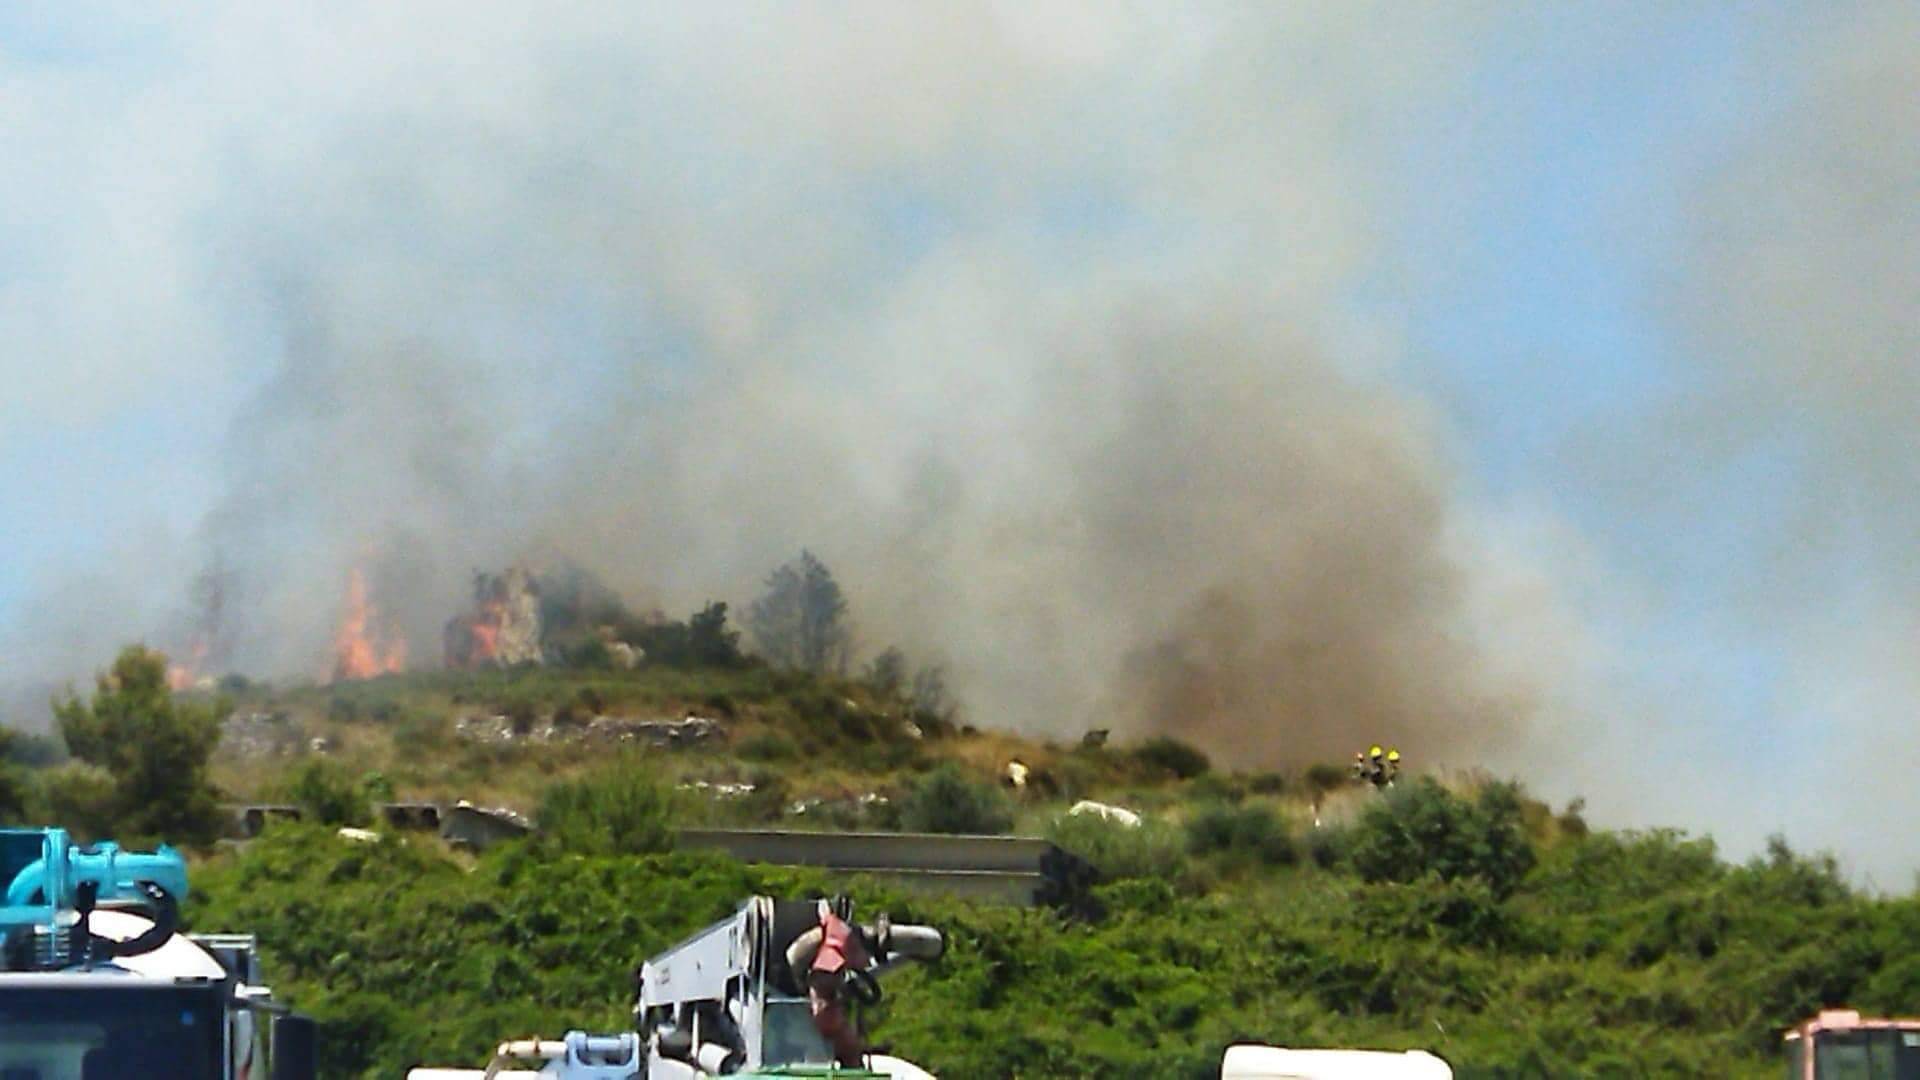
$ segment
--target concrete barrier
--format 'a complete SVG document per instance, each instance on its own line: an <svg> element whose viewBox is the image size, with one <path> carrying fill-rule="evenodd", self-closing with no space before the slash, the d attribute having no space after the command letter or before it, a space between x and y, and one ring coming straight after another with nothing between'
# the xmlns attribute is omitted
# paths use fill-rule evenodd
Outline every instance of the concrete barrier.
<svg viewBox="0 0 1920 1080"><path fill-rule="evenodd" d="M499 842L528 835L532 830L531 824L521 816L505 810L477 807L463 801L445 810L441 816L441 836L450 843L481 851Z"/></svg>
<svg viewBox="0 0 1920 1080"><path fill-rule="evenodd" d="M284 820L299 821L303 814L297 806L278 804L242 804L223 807L229 815L228 834L229 838L250 839L257 837L271 820Z"/></svg>
<svg viewBox="0 0 1920 1080"><path fill-rule="evenodd" d="M443 823L442 809L438 804L422 802L392 802L376 804L375 811L381 820L391 827L398 829L409 829L423 831L440 831Z"/></svg>
<svg viewBox="0 0 1920 1080"><path fill-rule="evenodd" d="M301 808L290 804L227 804L223 808L229 816L227 837L237 839L251 839L257 837L271 820L299 821L304 817ZM423 802L374 803L372 809L377 819L392 828L439 832L442 827L442 809L438 804Z"/></svg>

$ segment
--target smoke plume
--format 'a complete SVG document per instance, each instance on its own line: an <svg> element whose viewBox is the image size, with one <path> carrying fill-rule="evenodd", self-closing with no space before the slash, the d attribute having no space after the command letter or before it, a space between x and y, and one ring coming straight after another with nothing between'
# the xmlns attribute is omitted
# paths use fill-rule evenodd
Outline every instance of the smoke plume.
<svg viewBox="0 0 1920 1080"><path fill-rule="evenodd" d="M686 611L711 598L745 606L768 571L806 545L838 572L868 653L892 644L946 667L974 722L1071 738L1086 726L1181 733L1245 766L1295 764L1394 739L1424 761L1499 766L1526 759L1533 738L1587 715L1592 648L1559 566L1462 479L1445 425L1406 381L1395 322L1355 297L1393 272L1396 194L1416 186L1394 148L1457 88L1461 57L1491 20L1467 8L1056 5L739 7L723 12L586 4L477 21L467 5L335 4L300 15L231 3L168 29L164 59L137 87L15 69L25 126L58 150L36 190L68 259L41 296L0 290L9 323L38 327L33 347L111 369L112 397L82 379L22 393L48 407L101 410L150 394L228 421L212 491L161 557L127 557L115 582L59 609L92 632L81 643L51 633L40 605L16 621L5 656L19 668L82 675L122 636L188 640L196 575L220 576L222 665L257 674L324 677L353 573L415 657L434 657L446 619L470 603L471 572L550 552L576 559L639 603Z"/></svg>

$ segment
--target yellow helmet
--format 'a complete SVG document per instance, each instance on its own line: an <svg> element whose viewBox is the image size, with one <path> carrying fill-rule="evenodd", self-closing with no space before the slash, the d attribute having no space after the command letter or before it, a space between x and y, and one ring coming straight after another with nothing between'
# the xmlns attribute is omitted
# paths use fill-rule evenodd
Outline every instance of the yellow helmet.
<svg viewBox="0 0 1920 1080"><path fill-rule="evenodd" d="M1382 747L1376 744L1371 746L1368 752L1369 756L1376 757L1380 756L1383 752Z"/></svg>
<svg viewBox="0 0 1920 1080"><path fill-rule="evenodd" d="M1388 751L1387 758L1389 761L1396 762L1400 761L1400 752L1396 749Z"/></svg>

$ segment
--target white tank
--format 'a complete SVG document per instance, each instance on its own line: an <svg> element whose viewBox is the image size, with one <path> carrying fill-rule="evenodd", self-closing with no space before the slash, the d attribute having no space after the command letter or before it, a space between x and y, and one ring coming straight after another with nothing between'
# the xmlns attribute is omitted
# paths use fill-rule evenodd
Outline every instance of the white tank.
<svg viewBox="0 0 1920 1080"><path fill-rule="evenodd" d="M217 959L201 946L183 935L175 934L159 948L151 952L115 959L115 965L137 974L163 978L204 978L218 980L225 977L226 972ZM99 909L90 916L89 927L95 935L117 941L128 941L151 928L152 922L144 917L127 911Z"/></svg>
<svg viewBox="0 0 1920 1080"><path fill-rule="evenodd" d="M1401 1052L1337 1049L1300 1050L1258 1045L1237 1045L1229 1048L1224 1055L1221 1080L1452 1080L1453 1072L1444 1060L1421 1050Z"/></svg>

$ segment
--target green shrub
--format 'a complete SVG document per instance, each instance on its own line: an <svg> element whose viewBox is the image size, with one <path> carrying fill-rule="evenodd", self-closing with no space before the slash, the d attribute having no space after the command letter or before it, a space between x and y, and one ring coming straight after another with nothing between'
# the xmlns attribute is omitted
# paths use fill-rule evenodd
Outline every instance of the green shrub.
<svg viewBox="0 0 1920 1080"><path fill-rule="evenodd" d="M1359 886L1352 894L1354 914L1358 924L1378 939L1391 941L1440 940L1471 947L1496 947L1511 939L1513 919L1483 879L1473 876L1449 882L1430 875L1410 883Z"/></svg>
<svg viewBox="0 0 1920 1080"><path fill-rule="evenodd" d="M901 826L910 831L956 834L1001 834L1011 829L1013 815L1011 804L996 785L973 781L954 764L946 762L917 779L900 806Z"/></svg>
<svg viewBox="0 0 1920 1080"><path fill-rule="evenodd" d="M1268 804L1256 803L1238 805L1218 802L1203 805L1188 821L1186 832L1188 850L1197 855L1223 854L1235 860L1250 860L1273 865L1290 865L1297 861L1298 854L1285 822Z"/></svg>
<svg viewBox="0 0 1920 1080"><path fill-rule="evenodd" d="M783 776L771 770L759 769L749 774L747 781L754 785L754 790L736 804L735 813L737 817L756 824L780 821L788 805L791 792L789 784Z"/></svg>
<svg viewBox="0 0 1920 1080"><path fill-rule="evenodd" d="M97 815L93 824L110 829L120 841L131 844L160 840L197 845L211 843L226 822L208 773L208 762L222 735L219 717L226 705L176 697L167 686L165 657L138 645L121 651L110 671L99 674L91 701L71 694L53 704L62 739L75 758L103 771L112 778L111 788L68 792L87 804L85 809ZM86 788L92 781L72 781Z"/></svg>
<svg viewBox="0 0 1920 1080"><path fill-rule="evenodd" d="M391 781L384 773L377 771L369 771L361 780L360 787L366 798L375 802L392 802L397 794Z"/></svg>
<svg viewBox="0 0 1920 1080"><path fill-rule="evenodd" d="M1305 783L1310 792L1318 796L1334 791L1345 785L1353 778L1347 767L1323 762L1314 764L1307 769L1305 776Z"/></svg>
<svg viewBox="0 0 1920 1080"><path fill-rule="evenodd" d="M57 736L50 734L41 734L0 727L0 758L8 763L37 768L62 764L69 760L67 749Z"/></svg>
<svg viewBox="0 0 1920 1080"><path fill-rule="evenodd" d="M523 736L530 733L540 714L541 704L532 694L516 694L506 700L501 707L502 714L506 716L510 730L514 735Z"/></svg>
<svg viewBox="0 0 1920 1080"><path fill-rule="evenodd" d="M1180 779L1189 780L1207 773L1212 768L1208 757L1196 747L1170 736L1157 736L1142 743L1133 750L1134 759L1150 768L1168 773Z"/></svg>
<svg viewBox="0 0 1920 1080"><path fill-rule="evenodd" d="M1283 794L1289 786L1285 775L1277 772L1261 772L1250 777L1247 783L1248 789L1253 794L1276 796Z"/></svg>
<svg viewBox="0 0 1920 1080"><path fill-rule="evenodd" d="M1559 832L1563 835L1576 840L1585 838L1590 835L1591 829L1584 816L1585 802L1584 798L1576 798L1570 802L1562 813L1555 818Z"/></svg>
<svg viewBox="0 0 1920 1080"><path fill-rule="evenodd" d="M1518 791L1512 784L1487 784L1471 800L1456 796L1428 777L1395 789L1371 804L1351 831L1351 857L1355 869L1369 882L1409 882L1431 874L1448 881L1471 876L1485 880L1497 897L1505 898L1534 864L1535 854L1526 837Z"/></svg>
<svg viewBox="0 0 1920 1080"><path fill-rule="evenodd" d="M1323 870L1330 870L1340 865L1346 857L1348 847L1346 830L1337 827L1321 826L1308 830L1304 835L1304 845L1308 856L1315 866Z"/></svg>
<svg viewBox="0 0 1920 1080"><path fill-rule="evenodd" d="M371 819L371 810L365 790L344 767L322 758L310 758L295 770L288 782L287 794L290 801L300 808L304 820L332 827L366 825Z"/></svg>
<svg viewBox="0 0 1920 1080"><path fill-rule="evenodd" d="M842 709L836 713L836 727L839 735L846 740L857 743L872 742L878 734L872 717L860 711L849 709Z"/></svg>
<svg viewBox="0 0 1920 1080"><path fill-rule="evenodd" d="M407 757L425 758L445 749L451 738L451 726L445 716L435 713L422 713L410 712L402 715L393 727L393 742L396 750Z"/></svg>
<svg viewBox="0 0 1920 1080"><path fill-rule="evenodd" d="M765 731L743 740L737 745L736 752L743 760L766 763L790 761L799 756L798 747L791 738L777 731Z"/></svg>
<svg viewBox="0 0 1920 1080"><path fill-rule="evenodd" d="M1094 814L1060 815L1049 823L1045 835L1052 843L1092 864L1105 880L1114 881L1136 878L1147 878L1171 881L1183 876L1186 865L1182 833L1165 822L1147 818L1136 828L1109 821Z"/></svg>
<svg viewBox="0 0 1920 1080"><path fill-rule="evenodd" d="M70 762L43 773L42 787L51 823L64 828L81 841L116 838L119 813L116 805L118 790L113 777L105 769L79 762Z"/></svg>
<svg viewBox="0 0 1920 1080"><path fill-rule="evenodd" d="M1190 781L1185 793L1188 798L1196 802L1219 801L1238 804L1247 796L1247 788L1245 782L1238 778L1215 773L1207 773Z"/></svg>
<svg viewBox="0 0 1920 1080"><path fill-rule="evenodd" d="M566 665L576 669L598 671L610 670L613 666L612 654L608 645L598 638L590 638L565 652Z"/></svg>
<svg viewBox="0 0 1920 1080"><path fill-rule="evenodd" d="M627 757L579 778L555 783L544 790L535 816L542 845L562 852L597 855L637 855L669 851L673 844L671 793L648 775L645 766L637 757Z"/></svg>

